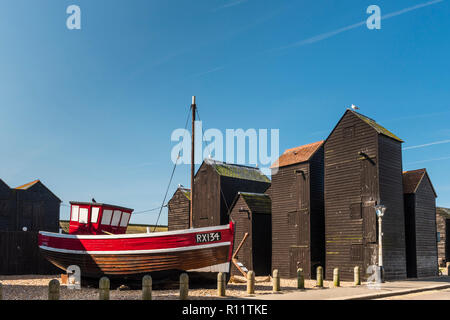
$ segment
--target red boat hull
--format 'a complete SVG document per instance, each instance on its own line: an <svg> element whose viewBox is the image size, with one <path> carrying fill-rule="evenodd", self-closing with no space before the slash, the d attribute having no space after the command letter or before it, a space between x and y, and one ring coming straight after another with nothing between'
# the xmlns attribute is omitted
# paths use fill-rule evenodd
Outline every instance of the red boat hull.
<svg viewBox="0 0 450 320"><path fill-rule="evenodd" d="M231 259L234 236L234 226L231 222L228 226L223 226L147 234L133 234L102 236L96 235L74 235L40 232L39 237L39 246L42 253L51 263L64 270L71 265L80 266L82 277L98 277L104 275L113 277L118 276L129 276L160 272L175 271L217 271L228 272Z"/></svg>

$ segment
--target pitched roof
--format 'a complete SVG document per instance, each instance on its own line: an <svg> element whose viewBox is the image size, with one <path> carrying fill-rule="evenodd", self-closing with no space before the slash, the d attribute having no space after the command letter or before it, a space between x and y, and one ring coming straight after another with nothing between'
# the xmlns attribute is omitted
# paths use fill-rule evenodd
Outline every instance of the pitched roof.
<svg viewBox="0 0 450 320"><path fill-rule="evenodd" d="M33 181L28 183L21 186L14 188L17 190L27 190L33 186L37 183L41 182L39 181L41 180L35 180Z"/></svg>
<svg viewBox="0 0 450 320"><path fill-rule="evenodd" d="M210 159L205 159L204 162L209 165L211 165L220 176L223 176L235 178L254 181L270 183L270 179L265 175L261 171L261 170L255 167L251 167L243 165L231 164Z"/></svg>
<svg viewBox="0 0 450 320"><path fill-rule="evenodd" d="M450 210L449 208L437 207L436 210L437 214L447 219L450 219Z"/></svg>
<svg viewBox="0 0 450 320"><path fill-rule="evenodd" d="M421 169L414 170L408 171L404 171L403 174L403 191L405 194L409 194L416 193L417 190L420 184L426 175L430 183L432 189L436 197L437 197L436 193L430 179L429 178L425 168Z"/></svg>
<svg viewBox="0 0 450 320"><path fill-rule="evenodd" d="M4 187L9 189L9 187L1 178L0 180L0 187Z"/></svg>
<svg viewBox="0 0 450 320"><path fill-rule="evenodd" d="M259 193L258 193L239 192L237 197L242 197L248 206L250 210L254 213L267 214L271 214L271 200L269 196L265 194Z"/></svg>
<svg viewBox="0 0 450 320"><path fill-rule="evenodd" d="M271 167L272 168L278 167L282 167L294 164L303 162L308 161L317 150L323 145L324 141L316 142L285 150L283 154L275 161Z"/></svg>
<svg viewBox="0 0 450 320"><path fill-rule="evenodd" d="M14 188L17 190L27 190L38 184L39 184L51 194L60 202L62 202L59 198L39 180L35 180L33 181L28 183L21 186Z"/></svg>
<svg viewBox="0 0 450 320"><path fill-rule="evenodd" d="M348 111L352 112L354 114L373 128L380 134L384 135L400 142L404 141L398 137L394 134L379 124L374 120L370 118L359 113L349 109Z"/></svg>
<svg viewBox="0 0 450 320"><path fill-rule="evenodd" d="M178 190L180 190L185 197L189 200L190 200L191 190L189 188L179 187Z"/></svg>

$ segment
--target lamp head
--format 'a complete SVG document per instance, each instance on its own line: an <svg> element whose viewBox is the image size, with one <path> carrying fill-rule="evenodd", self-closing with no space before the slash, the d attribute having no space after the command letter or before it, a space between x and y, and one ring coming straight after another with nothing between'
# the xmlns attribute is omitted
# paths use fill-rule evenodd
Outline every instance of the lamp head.
<svg viewBox="0 0 450 320"><path fill-rule="evenodd" d="M383 217L386 210L386 207L383 205L376 205L375 208L376 213L377 217Z"/></svg>

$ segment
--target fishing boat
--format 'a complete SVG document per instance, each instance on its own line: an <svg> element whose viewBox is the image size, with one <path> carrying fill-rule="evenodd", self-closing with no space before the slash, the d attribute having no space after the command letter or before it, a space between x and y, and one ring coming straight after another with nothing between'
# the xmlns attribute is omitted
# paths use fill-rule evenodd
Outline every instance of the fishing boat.
<svg viewBox="0 0 450 320"><path fill-rule="evenodd" d="M225 272L229 273L232 254L235 227L233 221L227 225L199 228L192 228L192 209L190 213L190 229L162 232L128 234L126 231L134 209L108 204L93 202L70 202L70 221L68 234L39 231L38 242L42 255L53 264L65 271L72 265L79 266L82 277L95 278L102 276L126 278L146 274L150 274L157 278L166 276L171 273L183 271L205 273ZM191 107L193 124L195 120L195 98L194 96ZM193 190L194 161L191 163L191 187ZM191 133L194 140L194 125Z"/></svg>

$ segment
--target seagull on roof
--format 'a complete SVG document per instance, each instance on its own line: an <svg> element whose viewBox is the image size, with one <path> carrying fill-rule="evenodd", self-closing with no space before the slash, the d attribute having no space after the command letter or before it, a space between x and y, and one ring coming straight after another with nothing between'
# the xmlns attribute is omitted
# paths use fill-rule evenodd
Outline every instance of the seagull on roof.
<svg viewBox="0 0 450 320"><path fill-rule="evenodd" d="M353 104L351 106L352 111L353 110L358 110L361 109Z"/></svg>

